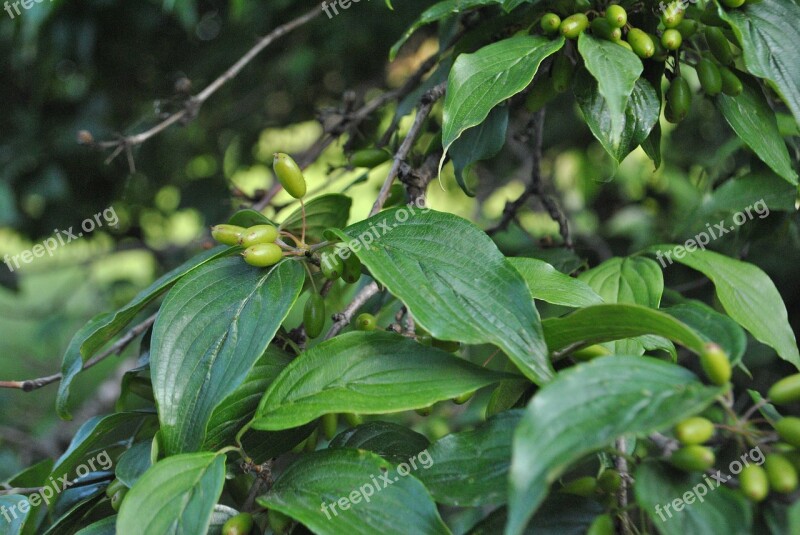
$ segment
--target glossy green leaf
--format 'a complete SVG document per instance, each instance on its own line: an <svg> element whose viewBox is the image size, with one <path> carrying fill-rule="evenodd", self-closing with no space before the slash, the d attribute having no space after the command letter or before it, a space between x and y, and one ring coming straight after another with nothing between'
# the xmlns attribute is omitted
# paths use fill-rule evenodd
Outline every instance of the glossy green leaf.
<svg viewBox="0 0 800 535"><path fill-rule="evenodd" d="M347 449L325 449L302 457L280 475L268 493L258 499L258 503L268 508L277 510L297 520L318 535L374 535L378 533L416 533L428 535L450 535L449 531L443 522L429 493L414 475L426 468L417 460L417 470L410 469L411 475L400 476L393 464L368 451Z"/></svg>
<svg viewBox="0 0 800 535"><path fill-rule="evenodd" d="M551 351L556 351L577 343L582 343L586 345L647 335L658 335L676 342L699 354L703 352L705 341L695 330L666 313L642 306L629 304L601 304L580 309L566 316L543 320L543 327L546 340Z"/></svg>
<svg viewBox="0 0 800 535"><path fill-rule="evenodd" d="M468 344L491 343L501 348L528 378L538 383L546 382L553 374L541 333L539 317L523 279L505 258L491 239L471 223L455 215L428 210L409 215L409 208L388 210L336 233L341 238L358 246L355 252L374 277L408 307L417 322L435 338Z"/></svg>
<svg viewBox="0 0 800 535"><path fill-rule="evenodd" d="M730 23L737 38L743 49L744 61L748 71L756 76L770 80L779 91L794 116L796 122L800 125L800 50L794 45L800 41L800 28L796 23L800 18L800 3L796 0L764 0L761 2L749 3L739 9L726 10L719 6L720 16Z"/></svg>
<svg viewBox="0 0 800 535"><path fill-rule="evenodd" d="M660 168L662 160L661 142L662 134L660 122L657 120L646 139L641 142L642 149L653 162L656 169ZM644 71L642 78L648 81L651 87L655 90L657 99L660 107L663 100L663 93L661 83L664 74L665 68L663 63L653 62L645 62Z"/></svg>
<svg viewBox="0 0 800 535"><path fill-rule="evenodd" d="M166 297L154 326L151 349L151 371L154 393L158 406L164 451L167 455L198 450L203 445L207 425L215 408L234 392L245 379L253 365L263 353L299 295L306 273L297 261L286 260L269 269L259 269L248 265L239 258L224 258L207 264L181 280Z"/></svg>
<svg viewBox="0 0 800 535"><path fill-rule="evenodd" d="M703 207L703 214L720 213L731 215L750 207L754 219L766 218L769 213L775 211L795 211L795 200L796 188L769 171L765 171L738 176L728 180L715 189L710 198L705 201Z"/></svg>
<svg viewBox="0 0 800 535"><path fill-rule="evenodd" d="M224 400L213 412L208 424L204 446L204 450L213 451L232 444L237 433L247 422L251 420L265 391L285 367L292 361L292 357L274 345L270 345L264 354L256 363L250 371L242 384Z"/></svg>
<svg viewBox="0 0 800 535"><path fill-rule="evenodd" d="M661 108L661 102L656 91L648 81L642 78L637 80L624 109L624 117L620 135L614 138L613 119L609 104L599 91L599 85L586 70L580 70L576 78L574 89L577 102L590 129L595 137L614 160L619 163L631 152L646 140L659 119Z"/></svg>
<svg viewBox="0 0 800 535"><path fill-rule="evenodd" d="M127 450L120 455L115 467L115 476L128 487L133 487L140 477L152 466L151 457L152 441L146 441L134 444Z"/></svg>
<svg viewBox="0 0 800 535"><path fill-rule="evenodd" d="M523 411L519 409L496 415L474 429L448 435L433 443L428 449L432 462L429 469L417 473L417 477L423 482L438 503L461 507L474 506L497 505L506 503L508 488L508 472L511 460L511 448L514 431L522 416Z"/></svg>
<svg viewBox="0 0 800 535"><path fill-rule="evenodd" d="M118 535L139 535L144 533L172 534L176 535L206 533L214 507L221 494L225 478L225 456L212 453L194 453L173 456L160 461L144 474L128 493L119 512L116 526Z"/></svg>
<svg viewBox="0 0 800 535"><path fill-rule="evenodd" d="M685 368L648 357L607 356L563 371L533 397L514 435L510 481L509 519L505 535L517 535L522 533L528 521L544 500L549 486L561 476L567 468L587 454L605 447L621 436L644 435L670 427L688 415L700 412L723 392L723 388L704 386Z"/></svg>
<svg viewBox="0 0 800 535"><path fill-rule="evenodd" d="M443 114L442 143L445 151L468 129L482 123L496 105L518 93L530 84L543 60L564 46L564 38L560 36L552 40L542 36L519 35L490 44L472 54L462 54L458 56L450 73Z"/></svg>
<svg viewBox="0 0 800 535"><path fill-rule="evenodd" d="M775 115L763 95L760 88L750 83L745 83L743 92L735 97L722 94L718 96L717 101L718 107L728 123L741 140L745 143L774 171L788 182L794 185L798 185L798 176L794 169L786 144L779 131Z"/></svg>
<svg viewBox="0 0 800 535"><path fill-rule="evenodd" d="M15 535L22 533L23 527L32 510L28 509L23 513L19 508L20 503L27 502L26 496L15 494L6 495L0 496L0 510L5 511L9 519L3 518L0 524L4 534Z"/></svg>
<svg viewBox="0 0 800 535"><path fill-rule="evenodd" d="M75 535L116 535L116 525L117 515L112 515L114 516L107 517L99 521L93 523L77 532Z"/></svg>
<svg viewBox="0 0 800 535"><path fill-rule="evenodd" d="M408 28L397 42L392 47L388 58L392 61L396 58L397 54L402 46L411 36L415 31L421 27L443 19L450 16L459 14L484 5L495 4L500 0L445 0L435 4L424 11L416 21Z"/></svg>
<svg viewBox="0 0 800 535"><path fill-rule="evenodd" d="M621 142L626 120L626 110L628 102L636 83L643 71L643 66L641 61L634 53L611 41L594 37L584 32L578 38L578 49L584 60L586 68L597 81L599 94L604 98L607 107L611 129L608 135L612 147L618 147Z"/></svg>
<svg viewBox="0 0 800 535"><path fill-rule="evenodd" d="M456 180L463 191L469 196L475 197L475 193L470 190L465 181L463 173L470 165L478 161L488 159L494 156L501 150L505 143L509 114L508 106L498 106L491 111L485 121L476 126L465 131L463 135L454 141L450 149L449 153L453 163Z"/></svg>
<svg viewBox="0 0 800 535"><path fill-rule="evenodd" d="M603 299L587 284L583 281L562 273L546 262L534 258L512 257L507 260L520 274L528 287L533 298L554 304L572 307L582 307L602 303Z"/></svg>
<svg viewBox="0 0 800 535"><path fill-rule="evenodd" d="M681 304L662 309L663 312L672 316L694 329L702 338L710 342L714 342L721 346L726 352L734 365L740 362L747 346L747 341L745 333L739 325L729 317L719 313L712 308L699 301L694 301L689 303Z"/></svg>
<svg viewBox="0 0 800 535"><path fill-rule="evenodd" d="M328 413L380 414L421 408L477 389L501 380L509 375L490 371L438 349L420 344L408 338L385 331L350 332L323 342L298 356L273 382L262 398L253 422L253 428L263 430L280 430L301 425Z"/></svg>
<svg viewBox="0 0 800 535"><path fill-rule="evenodd" d="M246 228L257 225L268 224L275 226L275 223L268 218L262 213L252 209L244 209L236 212L230 217L227 223L233 225L235 225Z"/></svg>
<svg viewBox="0 0 800 535"><path fill-rule="evenodd" d="M335 436L329 444L329 448L344 448L361 449L373 452L385 459L398 464L406 461L428 447L430 443L425 436L404 426L389 422L379 421L371 421L347 430Z"/></svg>
<svg viewBox="0 0 800 535"><path fill-rule="evenodd" d="M656 245L647 250L652 253L664 255L664 251L671 251L674 260L702 273L714 283L717 297L728 315L753 335L759 341L773 348L781 357L800 369L800 355L794 333L788 321L788 313L780 294L769 276L757 266L707 250L696 250L690 253L683 250L679 259L675 251L676 245Z"/></svg>
<svg viewBox="0 0 800 535"><path fill-rule="evenodd" d="M162 276L145 289L141 291L124 307L113 313L104 313L95 317L74 335L63 358L62 369L63 377L59 385L56 407L60 417L66 419L71 419L68 407L70 386L75 377L83 368L84 363L98 350L115 336L152 301L186 275L216 259L230 254L230 247L220 246L200 254Z"/></svg>
<svg viewBox="0 0 800 535"><path fill-rule="evenodd" d="M337 194L327 194L312 199L305 204L306 220L306 243L316 243L324 240L323 231L330 227L341 228L345 227L349 219L352 200L348 196ZM302 223L302 209L298 208L284 220L280 226L281 230L289 231L297 237L301 237Z"/></svg>
<svg viewBox="0 0 800 535"><path fill-rule="evenodd" d="M721 533L741 535L751 535L753 517L752 504L741 494L724 486L702 474L689 474L678 471L662 463L655 461L648 461L638 467L634 476L636 483L633 487L637 503L648 516L660 534L667 535L682 535L698 533ZM680 511L672 504L678 500ZM698 498L702 494L702 501Z"/></svg>

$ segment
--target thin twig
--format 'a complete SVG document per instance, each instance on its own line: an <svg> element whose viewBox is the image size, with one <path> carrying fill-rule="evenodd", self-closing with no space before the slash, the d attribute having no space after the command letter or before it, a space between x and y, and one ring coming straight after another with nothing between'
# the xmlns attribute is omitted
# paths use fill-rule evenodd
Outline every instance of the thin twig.
<svg viewBox="0 0 800 535"><path fill-rule="evenodd" d="M400 170L412 148L415 141L420 133L425 121L430 113L434 104L444 95L447 86L447 82L443 82L425 93L421 99L419 107L413 123L409 131L394 157L392 166L375 202L369 214L371 216L379 212L385 203L390 191L392 184L399 174Z"/></svg>
<svg viewBox="0 0 800 535"><path fill-rule="evenodd" d="M122 337L109 348L93 357L84 364L83 370L90 368L111 355L118 355L138 336L147 330L154 322L157 316L156 312L145 320L131 329ZM0 381L0 388L4 388L19 389L25 392L29 392L61 380L63 376L60 372L52 375L23 381Z"/></svg>
<svg viewBox="0 0 800 535"><path fill-rule="evenodd" d="M376 282L371 282L360 290L353 299L342 312L333 315L334 322L324 339L327 340L337 335L352 319L356 311L373 296L380 290Z"/></svg>
<svg viewBox="0 0 800 535"><path fill-rule="evenodd" d="M626 535L632 535L633 531L631 525L631 520L627 512L628 500L628 490L630 479L627 460L624 455L619 455L614 458L615 466L621 477L621 483L617 493L617 501L620 511L619 513L622 532ZM615 446L617 450L624 453L627 450L625 438L617 438Z"/></svg>

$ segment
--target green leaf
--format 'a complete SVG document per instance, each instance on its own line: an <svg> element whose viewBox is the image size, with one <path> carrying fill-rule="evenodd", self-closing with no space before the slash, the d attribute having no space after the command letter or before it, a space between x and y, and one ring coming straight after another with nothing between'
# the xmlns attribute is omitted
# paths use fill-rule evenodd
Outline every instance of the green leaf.
<svg viewBox="0 0 800 535"><path fill-rule="evenodd" d="M648 357L607 356L563 371L533 397L514 435L510 484L509 519L505 535L519 535L546 495L550 484L557 480L566 469L586 455L605 447L618 437L626 435L644 435L670 427L688 415L700 412L723 392L723 388L704 386L685 368Z"/></svg>
<svg viewBox="0 0 800 535"><path fill-rule="evenodd" d="M116 525L117 515L112 515L114 516L107 517L99 521L93 523L77 532L75 535L116 535Z"/></svg>
<svg viewBox="0 0 800 535"><path fill-rule="evenodd" d="M19 508L19 504L23 502L27 502L27 498L23 495L12 494L0 496L0 510L5 511L9 520L3 518L1 526L3 526L3 534L14 535L22 533L23 528L32 510L28 509L23 513ZM13 516L11 510L16 513Z"/></svg>
<svg viewBox="0 0 800 535"><path fill-rule="evenodd" d="M262 506L279 511L297 520L318 535L374 535L378 533L416 533L428 535L450 535L449 531L443 522L429 493L413 474L426 468L421 462L417 461L417 470L402 477L391 463L366 450L326 449L303 456L283 472L268 493L257 500Z"/></svg>
<svg viewBox="0 0 800 535"><path fill-rule="evenodd" d="M643 66L641 61L634 53L611 41L593 37L584 32L578 38L578 49L584 60L586 68L597 81L599 94L604 98L607 106L611 129L608 136L613 147L619 146L621 142L626 120L626 110L628 102L636 83L643 71Z"/></svg>
<svg viewBox="0 0 800 535"><path fill-rule="evenodd" d="M348 196L337 194L327 194L315 198L305 204L306 220L306 243L316 243L324 240L323 231L329 227L342 228L346 226L349 218L352 201ZM288 216L280 226L280 230L286 230L300 238L302 227L302 209L298 209Z"/></svg>
<svg viewBox="0 0 800 535"><path fill-rule="evenodd" d="M583 273L579 276L579 280L584 281L598 293L606 303L624 303L637 304L653 308L658 308L664 288L663 275L657 263L648 258L640 257L615 257L604 262L598 266ZM644 348L640 341L634 340L626 340L607 345L612 353L625 354L643 354Z"/></svg>
<svg viewBox="0 0 800 535"><path fill-rule="evenodd" d="M749 174L730 179L715 189L710 198L704 203L702 210L704 214L710 214L715 212L730 215L756 205L763 201L763 208L752 213L760 218L765 218L771 211L795 211L795 205L796 188L767 170L760 173ZM759 199L755 204L752 199Z"/></svg>
<svg viewBox="0 0 800 535"><path fill-rule="evenodd" d="M551 351L556 351L582 341L585 345L646 335L659 335L674 341L699 354L703 352L705 340L693 329L670 315L660 311L638 305L624 304L601 304L580 309L564 317L545 319L543 323L545 338Z"/></svg>
<svg viewBox="0 0 800 535"><path fill-rule="evenodd" d="M747 345L746 335L740 326L728 316L721 314L698 300L687 303L681 304L661 310L674 317L693 329L704 339L710 342L714 342L721 346L726 352L734 365L738 364L741 360Z"/></svg>
<svg viewBox="0 0 800 535"><path fill-rule="evenodd" d="M730 23L737 38L743 49L745 66L750 73L756 76L770 80L779 91L794 116L796 122L800 125L800 50L794 45L800 41L800 29L796 23L800 18L800 3L796 0L764 0L764 1L743 6L739 9L726 10L719 6L720 16Z"/></svg>
<svg viewBox="0 0 800 535"><path fill-rule="evenodd" d="M404 426L389 422L377 421L371 421L347 430L334 437L328 448L346 448L367 450L375 453L385 459L397 464L404 462L428 447L430 443L425 436Z"/></svg>
<svg viewBox="0 0 800 535"><path fill-rule="evenodd" d="M43 486L52 472L54 462L51 458L46 458L26 468L20 472L7 479L4 483L7 487L14 488L14 487L27 488Z"/></svg>
<svg viewBox="0 0 800 535"><path fill-rule="evenodd" d="M128 450L121 454L116 464L115 471L115 476L128 487L133 487L140 477L152 466L151 459L151 455L152 445L151 440L134 444Z"/></svg>
<svg viewBox="0 0 800 535"><path fill-rule="evenodd" d="M239 258L225 258L211 262L182 279L170 292L163 303L153 330L151 349L151 376L161 424L161 436L166 455L195 451L203 445L207 425L215 408L242 384L253 365L264 352L299 295L306 274L297 261L285 260L270 269L259 269L248 265Z"/></svg>
<svg viewBox="0 0 800 535"><path fill-rule="evenodd" d="M786 144L778 129L777 121L774 113L769 106L759 88L749 83L745 83L743 92L735 97L722 94L718 96L717 101L718 107L728 123L740 139L746 143L769 167L793 186L798 184L798 176L794 169Z"/></svg>
<svg viewBox="0 0 800 535"><path fill-rule="evenodd" d="M277 225L260 212L252 209L246 209L238 211L229 218L228 224L240 226L246 228L257 225L265 224Z"/></svg>
<svg viewBox="0 0 800 535"><path fill-rule="evenodd" d="M553 40L542 36L518 35L486 46L472 54L462 54L458 56L450 73L443 114L442 143L446 153L450 147L466 130L483 122L496 105L518 93L530 84L543 60L563 47L564 43L563 35Z"/></svg>
<svg viewBox="0 0 800 535"><path fill-rule="evenodd" d="M489 419L475 429L448 435L435 442L428 450L432 460L431 468L418 472L417 476L431 493L437 502L458 507L498 505L506 503L508 488L508 471L511 460L511 447L514 431L524 412L520 409L501 413Z"/></svg>
<svg viewBox="0 0 800 535"><path fill-rule="evenodd" d="M280 430L301 425L328 413L380 414L422 408L436 402L463 394L504 379L509 375L490 371L438 349L420 344L405 337L389 332L374 331L347 333L321 343L298 356L275 380L264 394L253 421L253 428L263 430Z"/></svg>
<svg viewBox="0 0 800 535"><path fill-rule="evenodd" d="M643 150L653 162L656 169L660 168L662 160L661 143L661 139L662 135L660 121L657 120L648 136L641 144ZM663 77L665 68L664 63L654 62L645 62L644 72L642 78L647 80L655 91L658 102L660 107L663 100L661 81Z"/></svg>
<svg viewBox="0 0 800 535"><path fill-rule="evenodd" d="M709 479L701 474L689 474L675 470L657 461L647 461L639 466L636 471L634 488L636 500L641 508L649 517L662 535L682 535L698 533L723 533L735 535L748 535L752 533L752 524L753 518L752 505L743 495L712 480L710 489L708 483ZM677 500L682 503L681 511L676 510L672 503ZM701 502L697 497L703 493ZM688 501L683 497L690 496Z"/></svg>
<svg viewBox="0 0 800 535"><path fill-rule="evenodd" d="M463 191L469 196L475 197L475 193L471 191L464 180L463 173L470 165L478 161L488 159L496 155L502 148L505 143L508 123L509 111L507 106L501 106L493 109L489 114L486 120L477 126L469 129L460 137L454 141L450 150L450 156L453 162L456 180Z"/></svg>
<svg viewBox="0 0 800 535"><path fill-rule="evenodd" d="M250 371L242 384L215 408L208 423L205 441L203 450L213 451L231 444L237 433L247 422L251 420L265 391L285 367L292 361L292 357L274 345L270 345L264 354L256 363Z"/></svg>
<svg viewBox="0 0 800 535"><path fill-rule="evenodd" d="M509 263L518 271L525 281L533 298L554 304L577 308L602 303L603 299L585 282L562 273L546 262L533 258L513 257L508 259Z"/></svg>
<svg viewBox="0 0 800 535"><path fill-rule="evenodd" d="M350 240L357 256L375 278L407 306L416 321L435 338L473 344L490 343L500 347L529 379L538 383L546 382L553 374L541 333L539 317L523 279L509 263L486 234L471 223L455 215L428 210L409 216L410 208L388 210L336 233L341 239Z"/></svg>
<svg viewBox="0 0 800 535"><path fill-rule="evenodd" d="M139 535L143 533L174 534L206 533L214 507L222 491L225 478L225 456L212 453L195 453L172 456L160 461L144 474L130 490L122 504L116 525L118 535Z"/></svg>
<svg viewBox="0 0 800 535"><path fill-rule="evenodd" d="M415 31L421 27L443 19L447 17L465 12L477 7L492 4L496 4L500 0L444 0L426 9L420 16L406 31L396 43L392 46L389 56L390 61L394 60L403 44L411 37Z"/></svg>
<svg viewBox="0 0 800 535"><path fill-rule="evenodd" d="M153 300L183 277L211 261L230 254L231 248L220 246L200 254L162 276L145 289L141 291L124 307L113 313L106 313L96 316L73 336L63 358L62 369L63 378L60 383L56 403L57 412L62 419L71 419L68 407L70 385L83 368L84 363L99 349L116 335Z"/></svg>
<svg viewBox="0 0 800 535"><path fill-rule="evenodd" d="M632 151L646 140L659 119L661 107L661 101L656 91L648 81L642 78L638 79L624 109L624 117L620 134L614 139L613 118L608 102L600 93L598 83L583 69L578 72L574 86L575 95L587 124L595 137L614 160L619 164Z"/></svg>
<svg viewBox="0 0 800 535"><path fill-rule="evenodd" d="M675 251L677 245L656 245L649 248L648 252L655 254L663 262L664 251L672 252L670 264L673 256L676 261L702 273L714 283L717 297L728 315L753 335L757 340L775 349L781 358L800 368L800 357L795 336L789 323L787 311L780 294L771 279L757 266L707 250L697 250L687 253L681 245L681 258Z"/></svg>

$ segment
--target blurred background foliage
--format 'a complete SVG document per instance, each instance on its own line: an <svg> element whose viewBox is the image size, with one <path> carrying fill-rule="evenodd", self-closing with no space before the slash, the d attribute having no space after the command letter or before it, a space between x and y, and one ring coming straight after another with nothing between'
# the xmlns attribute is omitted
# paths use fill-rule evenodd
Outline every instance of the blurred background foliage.
<svg viewBox="0 0 800 535"><path fill-rule="evenodd" d="M251 195L272 185L270 165L273 151L299 152L310 146L322 130L319 119L339 110L344 92L353 91L357 99L369 99L379 88L396 87L436 48L436 28L419 31L394 63L387 64L388 48L430 2L403 0L389 12L383 2L361 2L331 19L323 16L272 45L204 105L195 121L172 128L134 149L135 173L123 156L105 164L108 154L76 143L76 133L83 128L102 141L144 130L182 103L181 85L190 80L194 94L218 76L271 29L305 12L311 4L288 1L111 0L59 1L37 3L12 20L0 11L0 244L0 255L13 255L112 206L120 219L119 228L103 228L13 272L0 266L0 379L23 379L56 373L70 336L93 314L120 306L160 274L197 252L207 240L207 227L225 219ZM711 102L696 97L690 118L677 127L665 124L664 163L659 169L638 149L616 170L585 125L571 95L563 95L548 107L545 129L545 171L572 225L576 254L558 248L558 226L534 203L520 216L520 224L494 236L505 253L542 257L567 273L614 255L630 254L652 243L681 242L764 197L771 215L751 220L711 245L715 250L759 264L775 281L789 309L793 328L800 326L799 286L800 238L794 191L742 147ZM455 183L451 164L428 190L431 206L470 218L486 228L497 222L505 204L523 191L530 172L529 149L521 135L529 116L515 109L511 114L510 139L499 155L472 168L466 179L476 185L477 197L467 197ZM0 480L47 453L58 453L75 428L54 419L55 385L28 394L0 389ZM354 198L352 221L366 216L388 168L388 163L366 174L346 169L342 143L331 146L307 171L311 191L347 191ZM80 377L74 386L75 398L86 400L88 414L97 407L98 386L119 367L119 359L110 359ZM664 271L668 286L712 303L711 285L697 274L675 264ZM753 341L744 362L766 386L785 372L772 351ZM365 146L395 113L391 105L364 127L354 145ZM446 433L452 415L445 412L420 424L432 438ZM785 115L778 116L785 134L797 135L797 125ZM478 347L469 358L485 360L493 350ZM282 192L274 203L285 211L294 209ZM796 136L792 156L798 158ZM78 411L75 424L86 419Z"/></svg>

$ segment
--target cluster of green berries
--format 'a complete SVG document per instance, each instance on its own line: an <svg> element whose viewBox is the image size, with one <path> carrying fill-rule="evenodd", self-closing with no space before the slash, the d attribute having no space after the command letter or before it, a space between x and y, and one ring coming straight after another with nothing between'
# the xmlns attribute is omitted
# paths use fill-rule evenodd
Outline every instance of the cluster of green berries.
<svg viewBox="0 0 800 535"><path fill-rule="evenodd" d="M110 499L110 503L113 510L118 512L125 497L130 489L119 479L114 479L106 488L106 496Z"/></svg>

